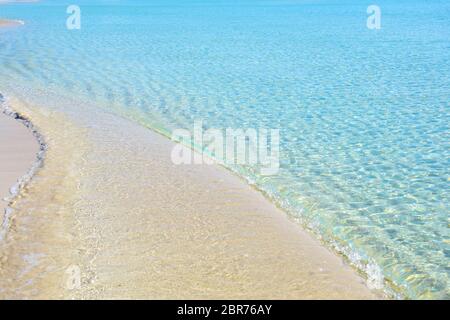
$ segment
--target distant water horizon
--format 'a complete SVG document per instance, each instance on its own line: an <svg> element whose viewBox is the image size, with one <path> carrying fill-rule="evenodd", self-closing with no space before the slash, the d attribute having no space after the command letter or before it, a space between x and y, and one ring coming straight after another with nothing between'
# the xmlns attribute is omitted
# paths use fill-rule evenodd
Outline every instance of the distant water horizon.
<svg viewBox="0 0 450 320"><path fill-rule="evenodd" d="M0 88L16 86L21 93L43 92L50 101L62 96L125 116L145 126L166 134L177 128L191 128L195 120L202 120L205 128L280 128L280 171L274 176L260 175L257 167L235 165L230 168L253 184L328 245L343 255L366 275L371 286L384 288L395 296L416 299L449 299L450 234L449 230L450 134L450 3L444 0L420 1L376 1L382 12L381 29L373 30L366 27L368 1L355 0L293 1L233 0L139 1L76 1L81 10L81 30L67 30L66 25L68 1L48 1L29 4L0 5L1 18L24 20L25 25L13 30L0 30Z"/></svg>

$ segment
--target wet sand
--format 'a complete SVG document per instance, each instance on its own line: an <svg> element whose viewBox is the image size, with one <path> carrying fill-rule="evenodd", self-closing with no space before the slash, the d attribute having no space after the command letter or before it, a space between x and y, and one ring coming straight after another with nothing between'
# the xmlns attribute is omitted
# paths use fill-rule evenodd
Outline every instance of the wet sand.
<svg viewBox="0 0 450 320"><path fill-rule="evenodd" d="M77 105L72 115L65 106L64 113L13 99L12 106L32 120L49 143L44 164L28 187L25 196L14 204L15 215L5 243L0 244L0 298L39 299L115 299L119 298L172 299L268 299L371 299L381 297L368 289L364 280L339 257L324 247L257 191L227 170L217 165L176 166L169 160L173 142L132 122L106 112L92 112Z"/></svg>
<svg viewBox="0 0 450 320"><path fill-rule="evenodd" d="M40 0L0 0L0 4L17 3L30 3L37 2Z"/></svg>

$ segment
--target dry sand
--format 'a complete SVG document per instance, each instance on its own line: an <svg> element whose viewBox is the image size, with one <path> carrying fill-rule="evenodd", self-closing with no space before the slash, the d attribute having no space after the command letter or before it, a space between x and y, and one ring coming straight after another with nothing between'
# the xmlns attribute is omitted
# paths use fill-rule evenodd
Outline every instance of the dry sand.
<svg viewBox="0 0 450 320"><path fill-rule="evenodd" d="M36 155L39 150L39 145L30 130L21 123L6 115L0 112L0 198L0 213L2 218L7 202L2 199L9 195L9 190L17 181L21 177L28 171L36 159Z"/></svg>
<svg viewBox="0 0 450 320"><path fill-rule="evenodd" d="M262 195L233 174L221 167L204 165L176 166L169 160L173 142L132 122L104 112L94 113L77 104L73 116L68 112L70 105L64 106L64 114L35 106L15 99L13 107L33 121L48 143L44 165L27 188L25 197L12 205L16 212L5 242L0 244L0 298L89 299L143 298L158 299L223 299L275 298L296 299L313 298L370 299L380 297L369 290L361 277L338 257L323 246Z"/></svg>
<svg viewBox="0 0 450 320"><path fill-rule="evenodd" d="M314 298L371 299L381 297L368 289L363 279L339 257L324 247L257 191L222 167L202 165L192 166L176 166L169 160L173 142L131 122L107 113L94 116L77 106L75 118L14 99L12 106L33 121L48 142L45 165L11 205L14 210L4 241L0 241L0 299L108 299L125 298L180 299L223 298L227 299L274 298L295 299ZM27 128L10 118L0 114L0 195L7 195L9 187L31 167L39 148L38 143ZM24 22L11 20L0 20L0 27L18 26ZM2 212L6 203L0 203ZM0 4L13 1L0 0Z"/></svg>
<svg viewBox="0 0 450 320"><path fill-rule="evenodd" d="M0 19L0 28L5 27L14 27L24 25L24 22L20 20L16 20Z"/></svg>
<svg viewBox="0 0 450 320"><path fill-rule="evenodd" d="M37 2L40 0L0 0L0 4L17 3L30 3Z"/></svg>

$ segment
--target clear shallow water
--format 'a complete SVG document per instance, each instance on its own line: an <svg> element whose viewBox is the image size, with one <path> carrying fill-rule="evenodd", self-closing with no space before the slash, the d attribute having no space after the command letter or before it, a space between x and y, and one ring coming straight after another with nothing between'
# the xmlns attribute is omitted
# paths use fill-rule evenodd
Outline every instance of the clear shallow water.
<svg viewBox="0 0 450 320"><path fill-rule="evenodd" d="M366 29L366 1L190 1L77 1L82 10L82 31L68 31L65 27L66 14L64 1L46 1L36 4L0 6L0 16L26 20L26 26L16 30L0 31L0 87L16 83L26 90L42 90L69 94L76 99L126 115L148 126L167 132L176 127L191 127L194 120L203 119L206 127L264 127L281 129L281 170L277 176L262 177L249 167L233 168L258 186L304 224L314 230L328 243L342 252L369 275L369 282L377 287L383 278L405 296L412 298L450 298L448 278L450 261L449 204L450 36L450 4L446 1L417 1L377 2L382 11L382 30L376 31Z"/></svg>

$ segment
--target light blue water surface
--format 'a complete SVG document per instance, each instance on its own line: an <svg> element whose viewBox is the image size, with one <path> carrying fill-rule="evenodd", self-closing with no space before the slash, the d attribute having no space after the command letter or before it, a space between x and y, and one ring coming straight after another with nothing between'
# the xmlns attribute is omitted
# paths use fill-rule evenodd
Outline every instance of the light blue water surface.
<svg viewBox="0 0 450 320"><path fill-rule="evenodd" d="M82 11L82 30L70 31L66 29L66 7L73 2L48 0L37 4L0 5L0 16L25 20L27 25L16 30L0 31L0 87L16 83L27 90L59 90L76 98L90 100L93 105L124 114L148 126L168 132L174 128L192 127L194 120L204 120L205 127L281 128L281 169L277 176L261 177L256 168L238 167L234 169L254 183L331 246L344 254L369 277L369 282L376 286L381 283L407 298L450 298L449 280L450 268L449 200L450 169L450 2L446 0L420 0L376 1L382 12L381 31L366 28L367 8L373 1L353 0L241 0L76 1Z"/></svg>

